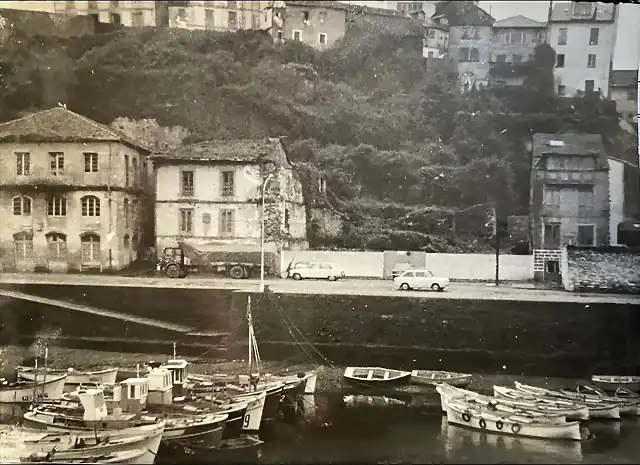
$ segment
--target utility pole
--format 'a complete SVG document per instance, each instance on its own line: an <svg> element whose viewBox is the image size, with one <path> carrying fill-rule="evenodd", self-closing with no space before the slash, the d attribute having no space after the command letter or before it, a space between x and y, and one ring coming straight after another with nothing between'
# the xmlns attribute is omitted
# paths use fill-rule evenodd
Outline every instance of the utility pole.
<svg viewBox="0 0 640 465"><path fill-rule="evenodd" d="M497 209L498 208L494 207L493 212L493 226L495 242L495 286L498 287L499 285L499 272L500 242L500 237L501 235L498 226Z"/></svg>

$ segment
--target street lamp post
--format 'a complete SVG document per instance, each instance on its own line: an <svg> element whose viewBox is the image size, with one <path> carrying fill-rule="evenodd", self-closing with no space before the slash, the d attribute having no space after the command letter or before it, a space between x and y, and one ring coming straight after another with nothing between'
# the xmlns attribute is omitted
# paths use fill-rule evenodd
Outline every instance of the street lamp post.
<svg viewBox="0 0 640 465"><path fill-rule="evenodd" d="M265 254L264 246L265 234L265 192L268 181L273 177L273 172L267 176L262 186L262 207L261 230L261 262L260 283L260 287L259 289L261 293L264 292L265 287L264 280L264 276L265 272L264 268Z"/></svg>

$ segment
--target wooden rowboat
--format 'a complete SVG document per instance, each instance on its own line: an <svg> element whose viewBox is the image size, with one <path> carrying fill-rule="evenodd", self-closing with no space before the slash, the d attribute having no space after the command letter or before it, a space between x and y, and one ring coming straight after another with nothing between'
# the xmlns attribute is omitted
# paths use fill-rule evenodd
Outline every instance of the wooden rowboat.
<svg viewBox="0 0 640 465"><path fill-rule="evenodd" d="M498 400L509 403L509 405L520 406L524 406L528 408L534 408L542 412L564 414L568 420L588 420L590 416L588 407L586 405L562 399L551 399L530 394L508 387L494 385L493 389L494 395Z"/></svg>
<svg viewBox="0 0 640 465"><path fill-rule="evenodd" d="M640 376L618 376L596 375L592 375L592 383L604 391L612 392L621 387L633 392L640 392Z"/></svg>
<svg viewBox="0 0 640 465"><path fill-rule="evenodd" d="M505 412L497 412L457 399L445 398L443 400L448 422L454 424L475 429L480 431L549 439L559 439L582 440L579 422L566 422L562 423L541 417L535 418L528 415L519 413L509 414Z"/></svg>
<svg viewBox="0 0 640 465"><path fill-rule="evenodd" d="M411 377L411 372L398 370L388 369L377 367L347 367L344 373L344 377L348 382L360 385L377 386L399 385L407 383Z"/></svg>
<svg viewBox="0 0 640 465"><path fill-rule="evenodd" d="M576 393L584 398L596 400L601 400L608 403L618 405L620 410L621 415L631 415L636 416L640 415L640 395L630 396L624 394L631 391L617 391L617 393L611 396L595 386L578 384L575 391L564 390L563 388L562 392L574 395Z"/></svg>
<svg viewBox="0 0 640 465"><path fill-rule="evenodd" d="M452 372L433 370L412 370L410 380L412 384L428 385L432 385L444 382L452 386L459 387L465 387L469 385L473 378L471 374L458 373Z"/></svg>
<svg viewBox="0 0 640 465"><path fill-rule="evenodd" d="M99 384L115 384L118 372L118 368L108 368L100 370L88 371L74 370L73 368L65 369L55 369L47 368L47 376L58 376L67 375L65 383L69 385L84 385L92 383ZM17 366L16 371L19 379L34 381L36 378L36 373L34 367ZM39 379L42 379L44 370L40 368L37 375Z"/></svg>
<svg viewBox="0 0 640 465"><path fill-rule="evenodd" d="M461 399L468 403L486 408L493 411L497 414L515 414L517 413L524 414L533 418L543 418L556 421L560 423L566 422L567 418L563 413L552 412L543 412L538 409L519 406L515 406L506 401L472 391L459 388L444 383L437 386L436 389L440 395L442 410L446 413L444 406L445 398L454 399Z"/></svg>
<svg viewBox="0 0 640 465"><path fill-rule="evenodd" d="M555 399L563 399L586 405L588 407L590 418L599 418L620 420L620 409L617 404L613 404L600 400L594 400L577 394L571 395L558 391L528 385L515 381L515 386L517 390L544 398Z"/></svg>

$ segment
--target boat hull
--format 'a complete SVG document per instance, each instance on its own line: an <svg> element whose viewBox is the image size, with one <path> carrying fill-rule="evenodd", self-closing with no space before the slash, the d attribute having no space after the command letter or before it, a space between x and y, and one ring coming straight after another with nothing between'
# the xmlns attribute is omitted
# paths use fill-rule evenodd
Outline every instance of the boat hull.
<svg viewBox="0 0 640 465"><path fill-rule="evenodd" d="M613 392L620 388L624 388L633 392L640 392L640 377L609 376L602 376L594 375L592 378L592 383L604 391L609 392Z"/></svg>
<svg viewBox="0 0 640 465"><path fill-rule="evenodd" d="M118 372L118 368L109 368L109 369L90 371L77 371L57 370L47 369L47 376L58 376L67 375L65 382L68 385L84 385L92 383L99 384L115 384ZM27 367L17 367L16 371L19 378L30 381L35 380L36 376L33 368ZM38 378L42 379L43 373L39 371Z"/></svg>
<svg viewBox="0 0 640 465"><path fill-rule="evenodd" d="M346 367L343 377L349 384L358 386L379 387L383 387L404 385L408 383L411 376L411 372L406 372L398 370L394 370L377 367Z"/></svg>
<svg viewBox="0 0 640 465"><path fill-rule="evenodd" d="M246 399L248 406L247 404L246 412L242 420L242 432L249 433L258 432L260 429L266 403L267 396L266 392L262 392L254 397L253 399L249 398Z"/></svg>
<svg viewBox="0 0 640 465"><path fill-rule="evenodd" d="M566 419L571 421L576 420L582 421L590 419L589 408L583 405L572 408L568 406L563 406L553 402L536 399L532 399L528 397L524 397L524 392L519 398L519 392L511 389L498 386L494 386L494 395L497 399L508 402L512 405L517 405L530 406L536 408L545 413L560 414L565 415Z"/></svg>
<svg viewBox="0 0 640 465"><path fill-rule="evenodd" d="M199 415L192 417L173 418L169 417L166 421L166 425L162 437L163 442L169 442L200 441L209 442L213 444L221 442L224 427L224 423L228 416L211 414L212 415Z"/></svg>
<svg viewBox="0 0 640 465"><path fill-rule="evenodd" d="M455 408L449 399L445 399L445 410L448 422L457 425L482 431L525 437L550 439L581 440L581 434L578 422L553 423L546 424L530 423L532 424L520 423L508 418L504 418L496 416L470 414Z"/></svg>
<svg viewBox="0 0 640 465"><path fill-rule="evenodd" d="M94 428L90 426L80 417L72 418L67 422L54 422L58 418L62 416L54 413L45 412L47 413L39 412L38 409L25 413L23 417L23 426L27 428L31 428L55 432L68 432L94 434ZM164 430L165 424L165 420L143 422L130 426L126 425L133 423L126 420L118 421L100 422L97 426L97 432L108 432L109 436L116 437L136 436L140 435L149 434L161 426Z"/></svg>
<svg viewBox="0 0 640 465"><path fill-rule="evenodd" d="M64 387L67 375L56 377L52 377L44 382L40 382L35 385L31 383L16 387L0 388L0 403L33 403L35 390L36 399L45 400L60 400L64 391Z"/></svg>
<svg viewBox="0 0 640 465"><path fill-rule="evenodd" d="M423 370L413 370L410 377L410 381L412 384L425 385L434 385L443 382L455 387L465 387L469 385L473 379L471 374L456 374L444 372Z"/></svg>

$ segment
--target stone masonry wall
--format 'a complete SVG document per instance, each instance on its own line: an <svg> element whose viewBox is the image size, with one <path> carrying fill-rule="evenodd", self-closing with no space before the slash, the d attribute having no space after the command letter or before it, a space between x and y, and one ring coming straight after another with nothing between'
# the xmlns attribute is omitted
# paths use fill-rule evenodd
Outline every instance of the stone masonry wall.
<svg viewBox="0 0 640 465"><path fill-rule="evenodd" d="M620 247L585 248L568 246L562 255L563 267L567 272L567 276L563 276L564 289L580 292L603 292L640 294L640 249Z"/></svg>

